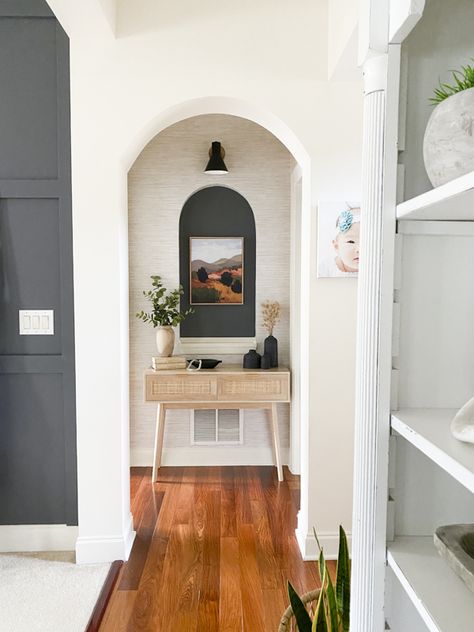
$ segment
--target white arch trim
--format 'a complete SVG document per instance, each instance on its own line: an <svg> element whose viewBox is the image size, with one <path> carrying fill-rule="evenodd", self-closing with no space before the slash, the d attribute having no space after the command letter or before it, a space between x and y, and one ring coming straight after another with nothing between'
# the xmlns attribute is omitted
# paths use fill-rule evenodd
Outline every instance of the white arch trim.
<svg viewBox="0 0 474 632"><path fill-rule="evenodd" d="M301 302L299 324L294 328L299 334L299 341L295 341L298 347L298 366L293 368L299 372L299 393L293 393L293 398L300 397L299 411L300 419L299 446L293 444L290 457L290 467L301 474L301 501L298 519L297 538L302 554L306 554L309 525L308 507L309 503L309 456L308 452L309 440L309 347L310 315L308 271L311 270L310 252L311 216L311 162L310 157L303 144L289 126L271 112L245 100L229 97L210 96L193 99L170 106L148 122L135 137L126 150L123 157L123 169L127 173L145 146L158 134L169 126L191 117L209 114L224 114L236 116L250 120L271 132L288 150L294 157L301 175L301 197L300 270L304 273L299 275L299 286L293 294Z"/></svg>
<svg viewBox="0 0 474 632"><path fill-rule="evenodd" d="M311 212L311 162L309 154L295 133L279 118L254 104L239 99L226 97L204 97L176 104L158 114L141 128L122 155L121 168L123 181L125 186L128 172L142 150L155 136L168 127L185 119L205 114L224 114L236 116L250 120L271 132L290 152L298 164L301 175L301 233L295 237L300 240L300 273L294 281L299 284L292 293L292 300L296 298L301 302L299 321L294 328L299 338L291 342L297 346L297 365L292 368L298 372L299 392L293 394L293 398L299 397L299 410L300 440L290 458L290 467L301 474L301 504L298 518L297 539L304 556L307 543L308 527L309 482L308 478L309 460L308 448L309 444L309 340L310 322L309 281L311 266L310 256ZM121 323L122 389L125 407L129 388L128 353L128 250L122 242L121 283L123 293ZM129 457L122 450L122 472L121 481L127 488L122 489L122 496L129 506L128 486L129 482ZM128 414L123 414L122 419L122 437L128 437Z"/></svg>
<svg viewBox="0 0 474 632"><path fill-rule="evenodd" d="M188 100L169 107L158 114L145 125L128 146L124 155L124 163L128 171L146 145L159 133L168 127L185 119L201 115L212 114L224 114L236 116L250 120L271 132L290 152L301 167L303 173L310 168L310 158L308 153L300 140L286 124L272 113L247 101L231 97L210 96Z"/></svg>

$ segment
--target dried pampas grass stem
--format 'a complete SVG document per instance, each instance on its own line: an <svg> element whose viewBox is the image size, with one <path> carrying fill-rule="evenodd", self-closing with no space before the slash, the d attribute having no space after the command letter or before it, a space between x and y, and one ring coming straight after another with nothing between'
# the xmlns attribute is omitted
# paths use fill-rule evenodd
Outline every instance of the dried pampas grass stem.
<svg viewBox="0 0 474 632"><path fill-rule="evenodd" d="M267 301L262 304L262 308L263 326L267 331L269 335L273 335L273 330L275 326L279 321L281 316L281 307L279 302L273 302Z"/></svg>

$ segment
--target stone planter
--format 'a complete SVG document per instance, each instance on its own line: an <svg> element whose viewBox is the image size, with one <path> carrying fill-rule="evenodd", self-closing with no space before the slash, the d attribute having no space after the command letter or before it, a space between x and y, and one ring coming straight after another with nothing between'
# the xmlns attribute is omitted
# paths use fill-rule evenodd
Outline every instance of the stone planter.
<svg viewBox="0 0 474 632"><path fill-rule="evenodd" d="M435 107L428 122L424 136L423 151L425 167L429 178L434 188L467 173L474 170L474 87L450 96Z"/></svg>
<svg viewBox="0 0 474 632"><path fill-rule="evenodd" d="M464 582L469 589L474 593L474 524L453 524L439 527L434 534L434 543L439 553L454 571Z"/></svg>
<svg viewBox="0 0 474 632"><path fill-rule="evenodd" d="M170 326L164 326L162 327L158 327L156 331L156 335L157 355L160 357L167 357L172 356L174 347L175 337L174 329Z"/></svg>

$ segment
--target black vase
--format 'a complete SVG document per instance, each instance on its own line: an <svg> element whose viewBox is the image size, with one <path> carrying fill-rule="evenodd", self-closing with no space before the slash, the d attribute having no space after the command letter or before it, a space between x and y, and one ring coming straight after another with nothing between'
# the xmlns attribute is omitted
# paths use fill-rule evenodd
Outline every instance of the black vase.
<svg viewBox="0 0 474 632"><path fill-rule="evenodd" d="M269 354L265 353L264 353L261 359L261 369L267 369L271 368L271 357Z"/></svg>
<svg viewBox="0 0 474 632"><path fill-rule="evenodd" d="M261 356L254 350L249 350L249 352L243 356L243 369L256 369L260 368L261 364Z"/></svg>
<svg viewBox="0 0 474 632"><path fill-rule="evenodd" d="M264 354L268 354L270 357L270 367L273 368L278 367L278 342L276 338L272 335L271 335L264 339Z"/></svg>

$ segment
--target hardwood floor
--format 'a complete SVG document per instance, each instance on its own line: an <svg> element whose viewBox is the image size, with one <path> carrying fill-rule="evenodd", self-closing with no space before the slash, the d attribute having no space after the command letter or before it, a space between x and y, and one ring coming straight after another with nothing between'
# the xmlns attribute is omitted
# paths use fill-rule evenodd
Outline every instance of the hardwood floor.
<svg viewBox="0 0 474 632"><path fill-rule="evenodd" d="M131 481L132 513L137 534L130 559L123 567L100 628L100 632L241 632L276 632L281 615L287 606L286 581L290 580L300 593L319 586L316 563L302 561L294 535L299 498L299 477L292 476L285 467L285 481L278 484L275 467L162 467L158 482L151 484L151 468L132 468Z"/></svg>

